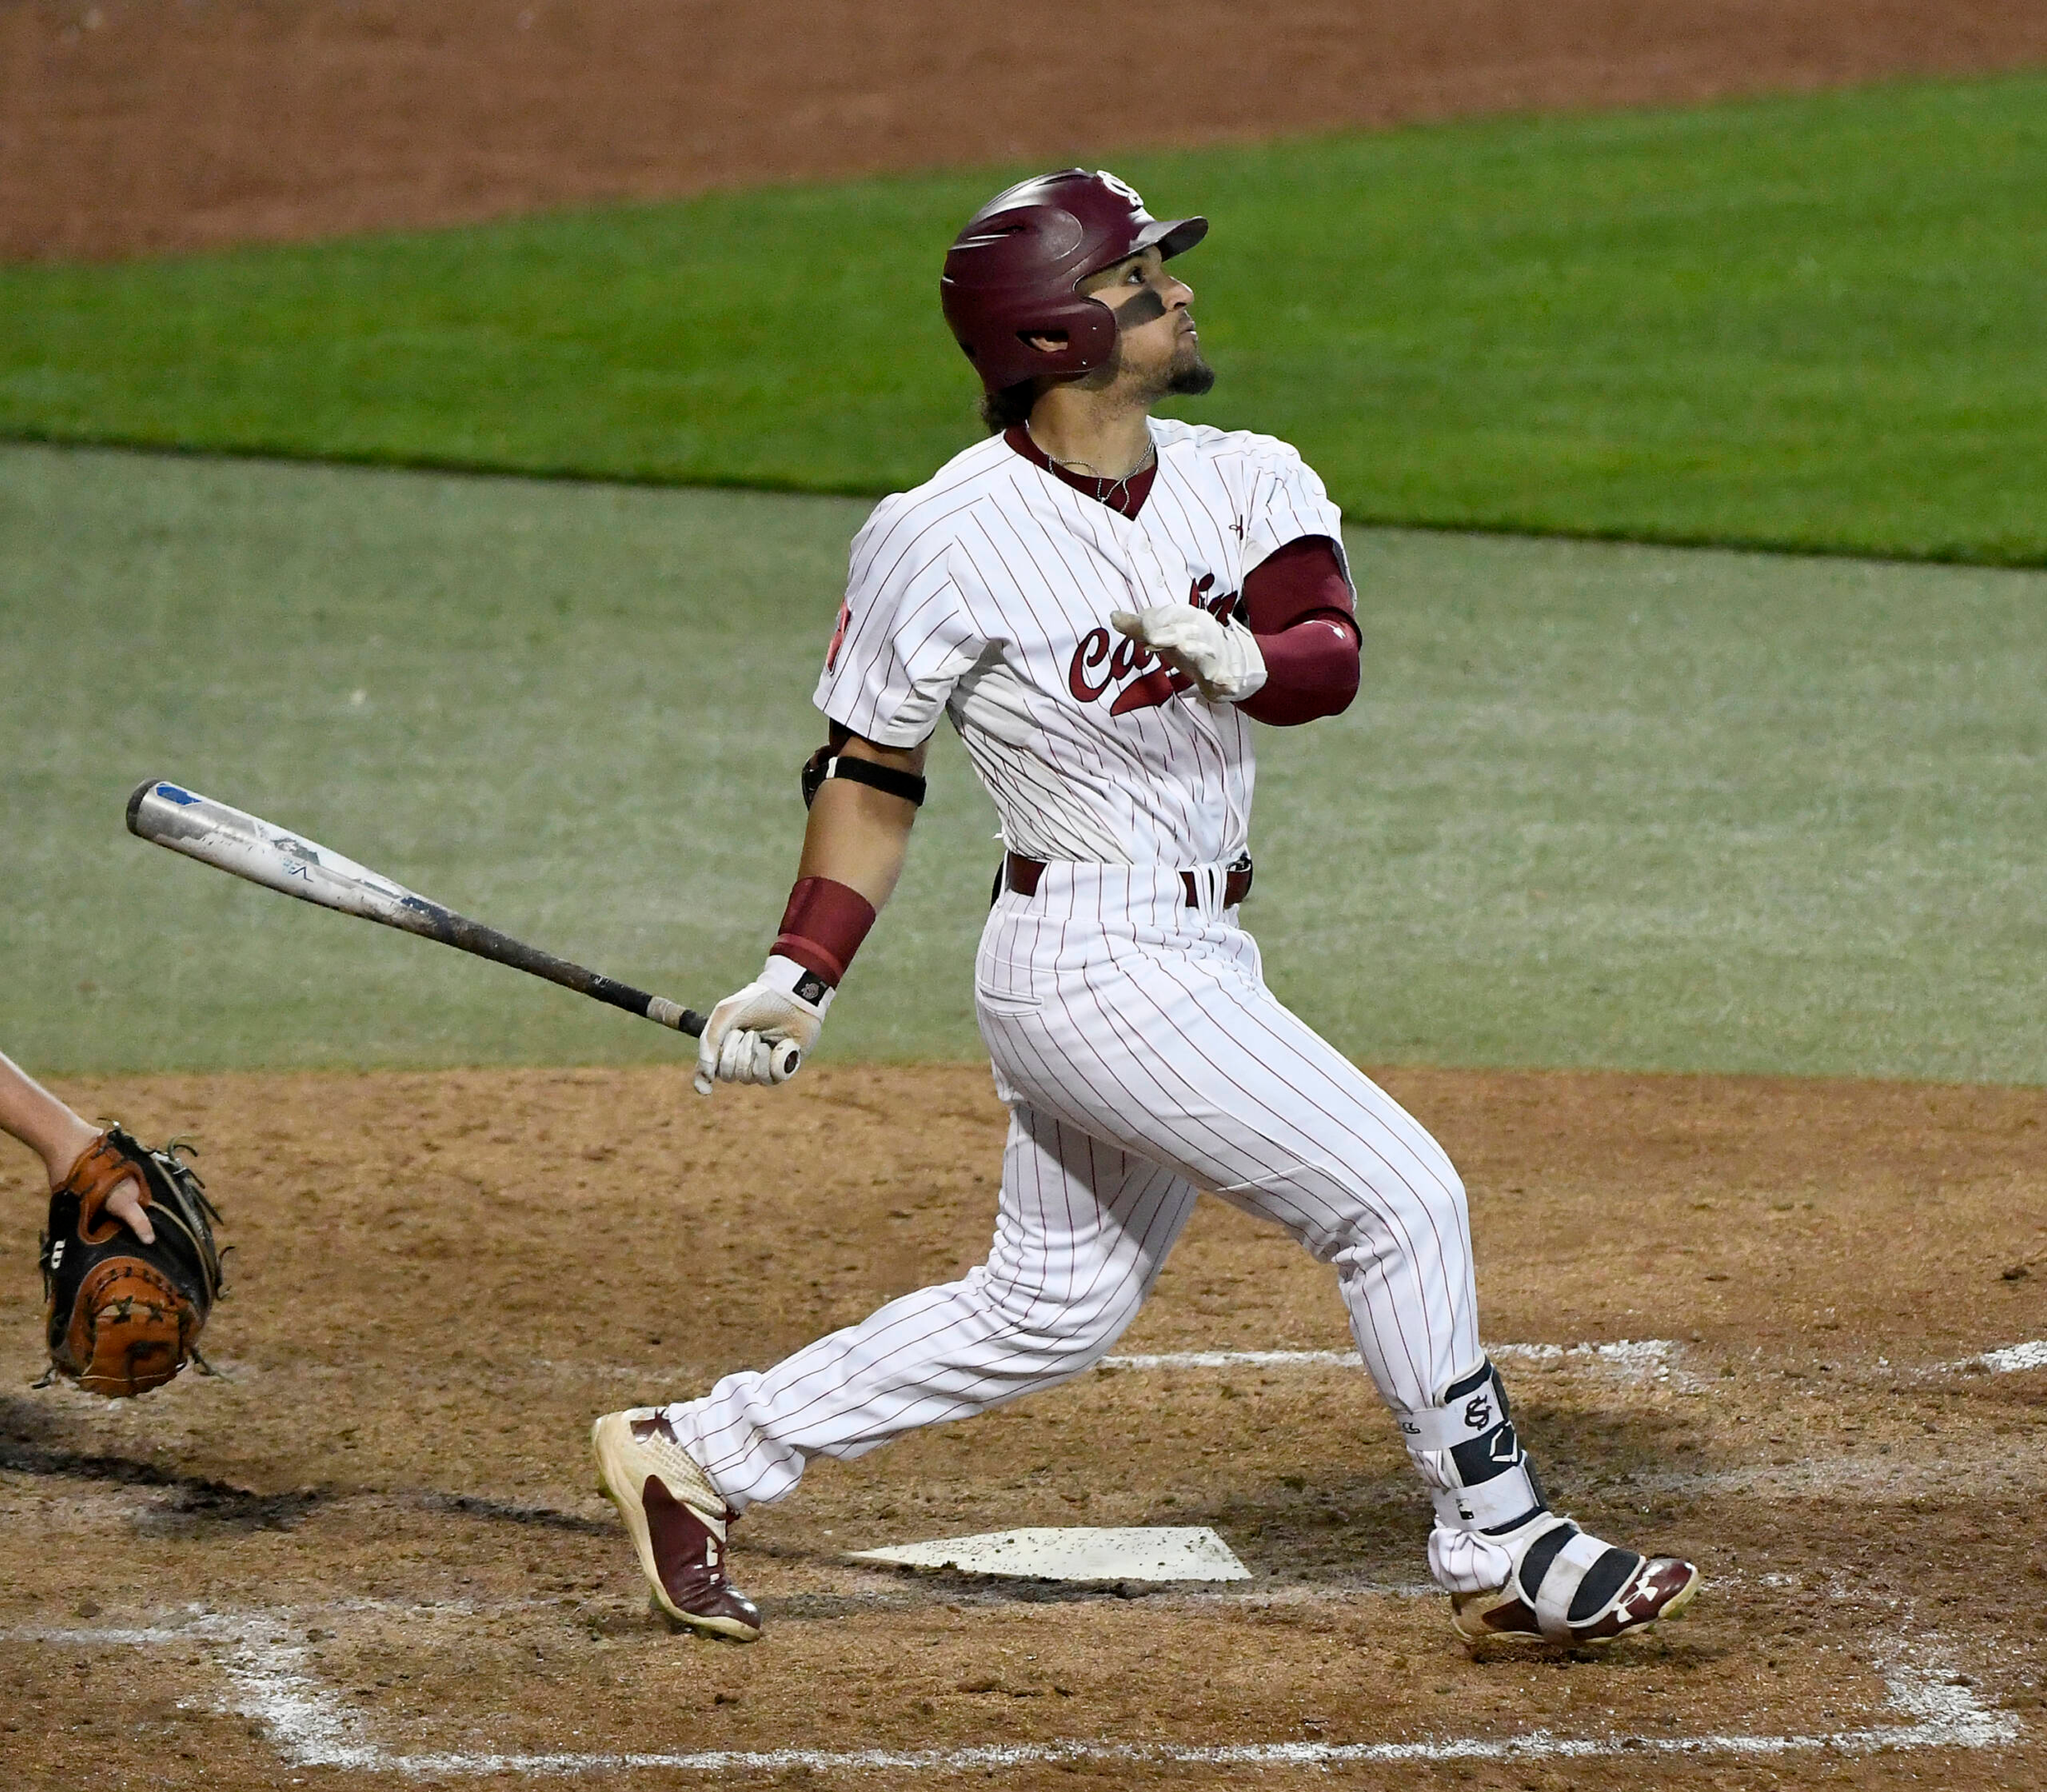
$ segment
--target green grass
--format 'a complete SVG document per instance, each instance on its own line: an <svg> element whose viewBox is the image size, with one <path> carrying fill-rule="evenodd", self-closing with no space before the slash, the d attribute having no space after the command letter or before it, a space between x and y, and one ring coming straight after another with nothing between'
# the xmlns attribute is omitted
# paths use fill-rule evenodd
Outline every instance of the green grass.
<svg viewBox="0 0 2047 1792"><path fill-rule="evenodd" d="M512 972L265 893L128 837L120 805L144 775L168 774L298 829L484 919L631 980L702 1004L752 974L781 911L801 824L793 769L820 731L807 700L861 505L843 500L600 487L17 448L0 450L0 827L7 843L0 901L0 1047L46 1070L674 1059L673 1036ZM1373 1060L1651 1067L2047 1082L2047 575L1557 542L1362 530L1352 535L1370 651L1365 694L1338 722L1262 734L1254 926L1275 989L1354 1055ZM856 966L826 1035L833 1055L971 1055L970 962L993 857L992 813L945 729L904 887Z"/></svg>
<svg viewBox="0 0 2047 1792"><path fill-rule="evenodd" d="M1465 123L1369 136L1114 158L1162 210L1203 208L1216 220L1211 241L1185 263L1222 383L1196 414L1296 440L1355 519L2046 564L2047 76L2027 75L1620 114ZM936 265L957 223L1011 170L715 196L689 203L566 214L483 227L110 267L0 269L0 435L829 492L872 493L914 484L972 436L970 376L936 314Z"/></svg>

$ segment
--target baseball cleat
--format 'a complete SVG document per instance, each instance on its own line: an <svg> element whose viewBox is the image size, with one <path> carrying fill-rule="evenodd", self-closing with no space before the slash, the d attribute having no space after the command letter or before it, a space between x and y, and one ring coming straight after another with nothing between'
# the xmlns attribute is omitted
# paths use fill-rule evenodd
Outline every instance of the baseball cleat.
<svg viewBox="0 0 2047 1792"><path fill-rule="evenodd" d="M631 1535L656 1609L675 1624L727 1639L751 1643L762 1634L762 1619L756 1605L728 1581L724 1570L728 1529L734 1517L656 1407L611 1413L595 1420L591 1436L602 1493L617 1507Z"/></svg>
<svg viewBox="0 0 2047 1792"><path fill-rule="evenodd" d="M1527 1527L1530 1539L1518 1551L1517 1570L1504 1585L1488 1591L1451 1594L1453 1626L1470 1646L1509 1639L1564 1645L1603 1644L1682 1612L1701 1585L1700 1573L1692 1563L1669 1557L1646 1558L1637 1553L1600 1541L1562 1517L1545 1512Z"/></svg>

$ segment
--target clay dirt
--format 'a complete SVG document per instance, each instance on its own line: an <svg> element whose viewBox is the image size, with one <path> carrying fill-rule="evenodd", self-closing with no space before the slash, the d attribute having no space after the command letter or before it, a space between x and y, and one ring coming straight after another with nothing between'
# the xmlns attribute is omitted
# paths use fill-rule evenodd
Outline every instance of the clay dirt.
<svg viewBox="0 0 2047 1792"><path fill-rule="evenodd" d="M0 7L0 259L94 259L484 219L548 207L858 174L1099 157L1131 149L1261 139L1477 114L1664 104L2047 63L2047 11L2033 0L1295 0L1272 7L1193 0L1145 16L1109 0L1030 0L1001 7L962 7L948 0L10 0Z"/></svg>
<svg viewBox="0 0 2047 1792"><path fill-rule="evenodd" d="M594 1489L583 1439L599 1411L696 1393L984 1254L1005 1122L982 1068L819 1068L782 1091L691 1095L681 1070L225 1076L61 1083L73 1103L156 1136L190 1132L226 1217L232 1286L204 1341L219 1371L127 1403L27 1385L40 1367L36 1288L17 1272L0 1307L1 1777L11 1785L374 1785L551 1772L578 1786L782 1781L918 1785L986 1776L989 1765L886 1767L790 1757L1077 1745L1000 1767L1003 1785L1358 1782L1566 1788L1656 1785L2035 1785L2047 1588L2040 1514L2047 1487L2047 1371L1983 1354L2047 1335L2046 1091L1689 1077L1387 1071L1385 1083L1444 1137L1469 1182L1484 1323L1555 1500L1600 1534L1699 1561L1708 1581L1687 1619L1608 1653L1471 1661L1426 1580L1426 1502L1362 1371L1318 1362L1093 1370L1060 1389L811 1473L793 1497L738 1527L732 1566L769 1626L751 1648L672 1635L651 1616L621 1528ZM1118 1355L1347 1349L1332 1277L1281 1234L1207 1201ZM1063 1588L854 1565L851 1551L1017 1525L1211 1525L1255 1575L1218 1588ZM1251 1744L1404 1749L1397 1761L1206 1765L1144 1752ZM41 1189L13 1156L0 1260L29 1263ZM748 1755L712 1770L660 1762L724 1751ZM1519 1738L1523 1755L1456 1755Z"/></svg>

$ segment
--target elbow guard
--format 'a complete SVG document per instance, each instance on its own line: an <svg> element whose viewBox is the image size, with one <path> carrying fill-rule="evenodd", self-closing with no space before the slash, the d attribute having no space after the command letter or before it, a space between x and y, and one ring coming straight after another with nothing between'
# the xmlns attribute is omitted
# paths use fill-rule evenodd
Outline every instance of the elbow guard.
<svg viewBox="0 0 2047 1792"><path fill-rule="evenodd" d="M836 777L858 782L909 802L914 806L922 806L927 791L927 780L922 776L864 759L847 757L829 743L816 751L801 768L800 781L805 807L809 809L826 780Z"/></svg>

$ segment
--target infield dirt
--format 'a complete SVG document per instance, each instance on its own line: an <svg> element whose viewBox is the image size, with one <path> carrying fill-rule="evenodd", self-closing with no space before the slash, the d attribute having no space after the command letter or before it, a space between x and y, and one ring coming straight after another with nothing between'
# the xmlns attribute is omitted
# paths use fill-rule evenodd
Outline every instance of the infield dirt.
<svg viewBox="0 0 2047 1792"><path fill-rule="evenodd" d="M48 1786L395 1785L465 1781L487 1755L953 1747L1008 1742L1445 1744L1528 1734L1630 1744L1615 1758L1427 1760L1336 1770L1372 1783L1503 1786L2038 1785L2047 1369L1993 1373L1978 1353L2047 1335L2047 1091L1609 1074L1388 1072L1383 1080L1445 1140L1470 1183L1487 1338L1509 1346L1664 1341L1660 1348L1504 1360L1521 1420L1559 1503L1604 1535L1699 1560L1709 1582L1688 1621L1600 1657L1469 1661L1423 1580L1427 1507L1362 1371L1318 1364L1092 1371L1063 1389L811 1473L794 1497L738 1528L734 1566L770 1626L751 1648L671 1636L650 1617L622 1531L592 1490L583 1436L599 1410L687 1395L979 1259L992 1222L1003 1119L982 1069L822 1069L783 1091L694 1098L679 1070L236 1076L66 1083L74 1103L155 1135L190 1132L227 1219L232 1287L205 1340L223 1374L123 1404L26 1385L38 1369L32 1250L42 1191L18 1152L5 1163L0 1353L0 1780ZM1347 1347L1331 1277L1279 1234L1207 1202L1119 1353ZM1022 1524L1210 1524L1254 1571L1250 1584L1204 1590L1065 1590L869 1569L848 1551ZM1886 1679L2011 1727L1986 1749L1818 1747L1756 1759L1721 1745L1653 1760L1629 1751L1684 1738L1812 1736L1909 1723ZM1078 1760L1005 1769L1000 1784L1306 1783L1322 1770ZM704 1775L591 1765L557 1784L695 1784ZM948 1773L890 1769L846 1784L938 1784ZM721 1774L746 1782L807 1775L794 1764Z"/></svg>
<svg viewBox="0 0 2047 1792"><path fill-rule="evenodd" d="M1635 6L1610 0L1294 0L1277 8L1195 0L1148 12L1103 0L1037 0L966 7L946 0L438 0L430 7L374 0L12 0L0 7L0 258L91 258L459 222L606 199L667 197L714 187L1266 138L1477 113L1673 103L1933 73L1984 71L2047 62L2047 12L2034 0L1699 0Z"/></svg>

